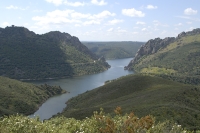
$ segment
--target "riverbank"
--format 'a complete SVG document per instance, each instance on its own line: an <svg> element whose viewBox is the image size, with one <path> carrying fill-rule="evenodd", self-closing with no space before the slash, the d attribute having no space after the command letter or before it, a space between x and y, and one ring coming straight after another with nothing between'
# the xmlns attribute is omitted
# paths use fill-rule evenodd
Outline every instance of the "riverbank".
<svg viewBox="0 0 200 133"><path fill-rule="evenodd" d="M32 118L35 114L35 116L39 116L41 120L50 118L54 115L58 113L61 113L63 110L67 105L65 104L69 99L85 92L91 90L100 86L104 85L105 81L110 80L116 79L123 76L135 73L132 71L126 71L124 70L124 66L128 64L132 58L127 58L127 59L107 60L107 61L111 66L111 68L106 71L99 73L89 75L79 76L63 79L58 79L34 81L26 81L37 85L46 84L59 86L63 89L70 92L70 93L65 94L53 97L47 100L35 113L31 115Z"/></svg>

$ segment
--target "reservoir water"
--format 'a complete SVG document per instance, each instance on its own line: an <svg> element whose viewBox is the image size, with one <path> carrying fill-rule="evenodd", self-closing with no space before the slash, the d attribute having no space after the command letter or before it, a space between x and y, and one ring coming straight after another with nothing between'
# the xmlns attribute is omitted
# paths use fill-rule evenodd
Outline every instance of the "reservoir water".
<svg viewBox="0 0 200 133"><path fill-rule="evenodd" d="M30 115L30 117L37 116L39 116L41 120L46 119L47 119L60 112L68 105L64 104L68 101L67 100L80 94L88 90L91 90L100 86L104 85L105 81L114 79L133 73L133 71L130 71L124 70L124 66L128 65L128 64L132 58L128 58L124 59L108 60L107 61L111 66L111 68L101 73L76 77L63 79L46 80L36 81L32 81L30 82L38 85L42 84L46 84L59 86L63 89L70 93L63 94L61 95L55 96L49 99L44 103L42 105L34 114Z"/></svg>

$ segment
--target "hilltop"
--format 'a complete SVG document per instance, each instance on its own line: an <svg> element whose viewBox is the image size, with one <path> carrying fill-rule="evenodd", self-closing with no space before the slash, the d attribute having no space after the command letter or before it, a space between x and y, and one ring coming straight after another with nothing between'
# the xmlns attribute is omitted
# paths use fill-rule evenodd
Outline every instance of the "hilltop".
<svg viewBox="0 0 200 133"><path fill-rule="evenodd" d="M144 42L140 42L134 41L136 42L130 41L113 42L115 41L111 42L81 42L86 46L87 46L89 50L90 50L97 55L101 57L103 56L104 57L107 59L115 59L130 58L134 57L134 56L139 48L144 44Z"/></svg>
<svg viewBox="0 0 200 133"><path fill-rule="evenodd" d="M168 37L164 39L162 39L158 38L149 40L147 43L140 48L135 56L135 58L131 61L127 67L125 67L126 69L133 70L137 72L142 73L151 74L164 77L170 79L185 83L194 84L199 84L200 82L200 73L199 69L200 61L200 29L194 29L193 31L185 32L180 33L176 38L174 37Z"/></svg>
<svg viewBox="0 0 200 133"><path fill-rule="evenodd" d="M53 96L56 95L65 93L64 89L63 91L59 86L50 86L46 84L44 85L38 86L28 83L26 83L12 79L7 78L5 77L1 77L0 75L0 117L4 115L18 114L16 113L27 115L34 113L39 107L42 103L46 101L48 98Z"/></svg>
<svg viewBox="0 0 200 133"><path fill-rule="evenodd" d="M62 33L58 31L54 31L44 34L40 35L33 33L35 32L30 31L26 28L22 27L10 26L12 27L1 28L0 31L0 75L16 79L38 79L57 78L68 77L76 75L80 75L96 73L101 72L108 69L109 65L105 61L89 51L87 47L82 44L77 37L72 36L67 33Z"/></svg>

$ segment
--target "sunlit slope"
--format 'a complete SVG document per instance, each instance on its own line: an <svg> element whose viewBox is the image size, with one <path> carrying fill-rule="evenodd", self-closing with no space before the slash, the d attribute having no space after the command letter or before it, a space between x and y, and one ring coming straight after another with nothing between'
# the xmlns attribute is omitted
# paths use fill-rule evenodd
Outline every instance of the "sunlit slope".
<svg viewBox="0 0 200 133"><path fill-rule="evenodd" d="M118 106L122 107L124 111L123 113L127 113L133 111L140 116L150 114L156 117L157 121L169 120L173 120L178 123L185 127L190 128L198 127L200 120L200 108L199 104L200 100L200 88L190 85L183 84L161 78L151 76L137 75L130 75L108 83L105 85L90 91L84 93L78 96L71 99L67 102L67 106L62 115L69 117L74 117L80 119L91 115L94 110L98 110L101 106L108 113L112 113L114 108Z"/></svg>
<svg viewBox="0 0 200 133"><path fill-rule="evenodd" d="M180 81L186 83L199 84L200 82L200 68L199 70L200 62L200 34L196 34L198 35L185 36L177 39L172 43L171 43L165 47L160 49L156 53L148 55L145 55L138 60L132 67L137 72L157 75Z"/></svg>
<svg viewBox="0 0 200 133"><path fill-rule="evenodd" d="M3 77L0 76L0 116L14 114L18 113L27 115L35 112L41 104L45 101L50 97L54 95L61 94L65 92L59 87L55 87L49 86L48 85L36 86L32 84L26 83L19 81Z"/></svg>

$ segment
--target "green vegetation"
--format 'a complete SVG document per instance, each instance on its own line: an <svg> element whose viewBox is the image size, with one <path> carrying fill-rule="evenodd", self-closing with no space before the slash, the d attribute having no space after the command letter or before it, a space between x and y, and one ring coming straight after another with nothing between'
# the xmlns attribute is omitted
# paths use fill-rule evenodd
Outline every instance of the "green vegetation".
<svg viewBox="0 0 200 133"><path fill-rule="evenodd" d="M134 64L134 70L137 72L143 73L160 76L166 78L175 80L180 82L192 84L200 84L200 72L199 68L200 60L200 34L195 34L197 35L190 35L182 37L177 39L172 43L161 49L157 52L153 54L147 55L149 56L143 55L138 62Z"/></svg>
<svg viewBox="0 0 200 133"><path fill-rule="evenodd" d="M16 79L36 79L57 78L68 77L76 75L90 74L95 73L101 72L109 68L109 66L106 62L102 60L98 60L98 57L88 50L88 48L80 43L79 39L70 35L66 33L61 33L57 31L47 33L42 35L38 35L32 32L25 28L21 27L7 27L4 29L2 29L0 36L1 43L0 48L0 75Z"/></svg>
<svg viewBox="0 0 200 133"><path fill-rule="evenodd" d="M63 91L59 86L52 86L46 85L36 86L32 84L26 83L19 81L3 77L0 76L0 116L6 115L17 114L17 113L22 114L28 115L34 113L39 107L42 103L46 101L49 97L60 94L65 93L64 89Z"/></svg>
<svg viewBox="0 0 200 133"><path fill-rule="evenodd" d="M122 108L118 107L115 109L116 115L112 117L101 110L99 113L95 110L94 115L89 118L86 118L82 120L77 120L73 118L58 117L48 120L44 121L40 121L39 118L28 118L20 115L5 117L0 118L0 132L5 133L61 133L115 133L151 133L159 133L163 132L178 133L193 133L191 132L183 129L181 126L167 121L162 123L156 124L155 125L153 117L148 115L143 117L139 118L132 112L129 114L122 115L121 113L121 109ZM197 133L199 133L198 130Z"/></svg>
<svg viewBox="0 0 200 133"><path fill-rule="evenodd" d="M200 100L200 87L191 85L183 84L176 82L157 77L144 75L129 75L112 81L100 87L90 91L88 91L75 97L70 99L67 103L67 106L61 114L67 117L73 117L77 119L82 119L91 115L94 110L98 110L98 108L104 108L104 110L112 115L113 110L116 106L120 106L123 108L123 112L126 113L133 111L140 117L151 114L151 115L155 116L157 122L161 121L162 122L167 120L176 122L181 125L185 128L191 130L200 129L200 108L199 104Z"/></svg>
<svg viewBox="0 0 200 133"><path fill-rule="evenodd" d="M145 43L143 42L129 42L124 41L120 42L81 42L86 46L94 53L99 56L102 56L106 58L107 59L114 59L129 58L134 57L134 56L139 48Z"/></svg>

